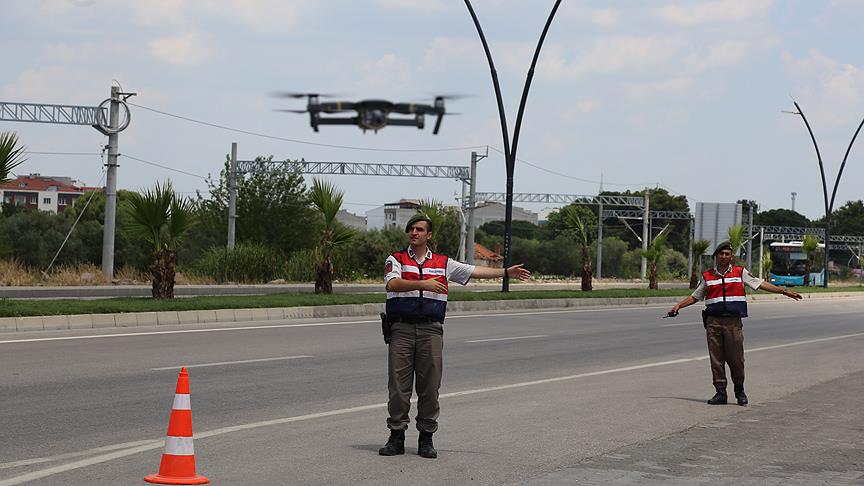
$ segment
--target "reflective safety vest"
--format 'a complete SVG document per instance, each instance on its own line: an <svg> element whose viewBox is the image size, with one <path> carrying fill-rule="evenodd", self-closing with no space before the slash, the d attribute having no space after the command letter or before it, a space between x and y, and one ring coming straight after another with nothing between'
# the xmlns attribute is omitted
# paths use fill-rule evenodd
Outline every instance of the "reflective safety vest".
<svg viewBox="0 0 864 486"><path fill-rule="evenodd" d="M706 285L706 295L705 299L707 314L715 316L725 316L748 317L744 284L742 279L744 267L733 266L725 275L721 275L713 269L703 272L703 278Z"/></svg>
<svg viewBox="0 0 864 486"><path fill-rule="evenodd" d="M386 312L389 317L397 320L402 319L407 321L428 320L443 322L446 314L447 298L447 291L440 293L418 290L404 292L387 292ZM409 255L407 250L403 250L392 255L401 266L401 278L407 280L422 280L435 279L447 286L447 278L446 274L448 257L434 253L420 265Z"/></svg>

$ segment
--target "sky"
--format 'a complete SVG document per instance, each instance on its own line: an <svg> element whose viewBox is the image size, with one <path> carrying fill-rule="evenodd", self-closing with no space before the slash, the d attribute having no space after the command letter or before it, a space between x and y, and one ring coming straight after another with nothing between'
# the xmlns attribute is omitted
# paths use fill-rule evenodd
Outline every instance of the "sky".
<svg viewBox="0 0 864 486"><path fill-rule="evenodd" d="M0 34L6 60L0 74L0 101L96 106L108 97L114 83L133 93L130 126L119 136L118 188L138 190L169 179L177 191L191 194L206 187L205 176L218 173L234 141L242 161L272 154L277 159L468 166L471 150L490 153L478 166L478 192L504 192L505 174L501 130L488 64L466 6L458 0L65 0L4 0ZM822 186L815 152L802 118L782 111L794 109L793 98L803 108L821 148L830 193L846 148L864 115L864 53L860 47L864 1L684 0L602 1L562 0L540 57L525 112L514 179L515 192L597 194L602 179L605 190L633 190L658 186L688 197L690 204L753 199L762 210L791 207L790 192L797 192L795 209L811 219L824 216ZM437 94L471 95L447 102L447 109L462 114L445 118L439 136L428 128L388 127L374 135L349 126L325 126L314 134L307 116L273 111L282 108L305 109L305 101L273 98L273 91L339 93L337 100L383 99L428 102ZM550 0L473 0L499 74L510 131L536 43L554 1ZM93 186L103 184L101 150L108 139L89 127L0 122L0 130L14 130L32 153L18 172L69 176ZM456 180L354 176L327 176L345 192L345 209L358 214L401 198L434 198L450 204L462 191ZM864 146L861 140L851 151L834 207L864 197ZM242 133L195 123L160 112L252 133ZM546 205L519 204L536 212Z"/></svg>

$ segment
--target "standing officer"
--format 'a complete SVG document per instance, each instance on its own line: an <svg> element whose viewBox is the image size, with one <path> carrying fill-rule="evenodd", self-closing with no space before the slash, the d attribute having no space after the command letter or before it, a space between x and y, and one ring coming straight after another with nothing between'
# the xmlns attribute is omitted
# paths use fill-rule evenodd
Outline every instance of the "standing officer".
<svg viewBox="0 0 864 486"><path fill-rule="evenodd" d="M748 316L744 285L774 293L779 293L796 300L803 298L797 292L776 286L751 275L746 268L733 265L734 251L728 240L717 245L713 254L715 258L715 267L702 273L702 281L693 293L675 305L667 314L671 317L676 316L680 309L705 299L706 307L703 311L703 323L706 329L711 369L716 393L707 403L713 405L727 404L725 364L729 365L731 376L738 405L747 405L748 399L744 391L744 360L742 319Z"/></svg>
<svg viewBox="0 0 864 486"><path fill-rule="evenodd" d="M425 458L437 458L437 452L433 446L432 435L438 430L439 403L438 398L442 372L443 329L448 295L448 280L464 285L472 278L503 278L505 272L512 278L527 280L531 273L520 264L502 269L475 266L461 263L431 251L427 245L432 238L431 221L425 214L418 213L405 225L410 247L387 257L385 264L385 280L387 293L385 321L391 323L388 359L388 389L389 393L387 425L390 431L389 441L379 451L380 455L389 456L404 454L405 431L408 427L410 404L415 374L418 399L416 425L419 432L418 454Z"/></svg>

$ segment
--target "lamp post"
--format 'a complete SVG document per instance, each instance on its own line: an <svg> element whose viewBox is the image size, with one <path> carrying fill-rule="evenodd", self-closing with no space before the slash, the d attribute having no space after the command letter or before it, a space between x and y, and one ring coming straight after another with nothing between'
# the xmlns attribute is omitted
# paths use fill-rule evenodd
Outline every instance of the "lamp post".
<svg viewBox="0 0 864 486"><path fill-rule="evenodd" d="M830 233L831 220L837 189L847 160L852 147L859 133L864 125L864 120L863 118L854 134L847 148L835 181L829 201L823 162L821 156L815 137L808 121L798 103L793 100L796 111L788 113L800 115L808 131L815 149L818 161L823 189L823 194L826 218L825 229L825 246L823 287L828 287L829 279L829 272L828 267L829 263Z"/></svg>
<svg viewBox="0 0 864 486"><path fill-rule="evenodd" d="M506 175L506 194L504 248L504 267L508 268L510 264L510 254L512 222L513 186L513 176L519 137L524 110L540 51L554 16L562 0L556 0L547 20L537 44L531 64L524 85L513 134L511 146L499 81L489 47L476 14L469 0L464 0L475 25L485 52L490 69L493 85L495 92L501 127L505 155ZM502 292L509 292L509 278L505 273L502 285Z"/></svg>

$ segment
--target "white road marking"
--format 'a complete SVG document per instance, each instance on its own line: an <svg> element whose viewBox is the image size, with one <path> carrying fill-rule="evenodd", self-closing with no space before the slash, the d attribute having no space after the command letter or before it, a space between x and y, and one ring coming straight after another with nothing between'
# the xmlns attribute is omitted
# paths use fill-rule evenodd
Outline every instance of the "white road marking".
<svg viewBox="0 0 864 486"><path fill-rule="evenodd" d="M267 358L233 361L219 362L178 366L161 367L157 368L151 368L151 371L178 370L184 367L188 369L193 368L207 367L228 365L275 361L308 358L314 357L310 355L299 355L295 356L277 357Z"/></svg>
<svg viewBox="0 0 864 486"><path fill-rule="evenodd" d="M703 324L700 322L687 322L685 323L666 324L661 326L662 327L672 327L689 326L693 326Z"/></svg>
<svg viewBox="0 0 864 486"><path fill-rule="evenodd" d="M506 341L513 340L528 339L548 337L548 335L531 335L529 336L506 337L500 338L494 338L486 339L472 340L464 341L467 343L476 343L489 342Z"/></svg>
<svg viewBox="0 0 864 486"><path fill-rule="evenodd" d="M709 358L706 354L702 356L657 362L537 380L441 394L439 398L452 398L573 380L583 378L705 360ZM28 473L0 481L0 486L12 486L73 470L160 448L164 445L162 440L148 442L142 440L142 445ZM386 404L378 403L309 414L219 428L195 435L195 439L200 439L269 426L286 424L385 408ZM794 342L750 349L749 353L864 336L864 332ZM69 453L55 458L70 457L79 453ZM109 445L100 449L108 450L118 447ZM56 460L53 458L41 458L41 460Z"/></svg>

